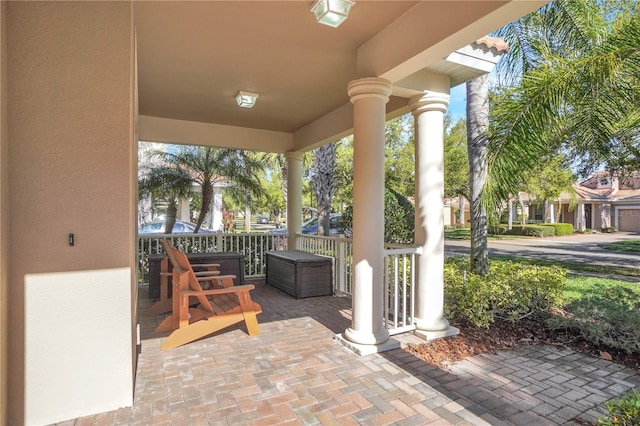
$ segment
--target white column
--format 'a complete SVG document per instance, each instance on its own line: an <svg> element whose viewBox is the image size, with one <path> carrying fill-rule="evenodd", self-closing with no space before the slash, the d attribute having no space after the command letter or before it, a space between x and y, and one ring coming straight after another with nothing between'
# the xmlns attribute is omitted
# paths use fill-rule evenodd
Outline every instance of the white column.
<svg viewBox="0 0 640 426"><path fill-rule="evenodd" d="M212 222L209 229L216 231L221 231L224 229L223 222L223 201L222 190L219 186L214 186L211 209L212 218Z"/></svg>
<svg viewBox="0 0 640 426"><path fill-rule="evenodd" d="M423 249L418 257L416 287L415 316L416 334L422 338L429 339L457 334L458 330L450 326L443 316L444 300L444 231L443 223L444 205L444 134L443 119L449 100L448 87L443 87L438 91L428 91L409 100L409 106L414 116L415 125L416 177L415 244Z"/></svg>
<svg viewBox="0 0 640 426"><path fill-rule="evenodd" d="M352 294L353 306L352 325L344 333L342 343L362 355L387 350L398 346L397 342L389 340L389 334L383 324L383 314L384 212L385 106L391 93L391 83L385 79L375 78L364 78L348 83L348 93L353 104L354 118L354 176L353 199L353 266L354 276Z"/></svg>
<svg viewBox="0 0 640 426"><path fill-rule="evenodd" d="M288 249L293 250L297 248L296 243L296 233L301 232L302 220L302 163L303 153L293 151L289 151L285 153L287 161L287 219L288 241Z"/></svg>
<svg viewBox="0 0 640 426"><path fill-rule="evenodd" d="M191 221L190 208L190 200L188 199L180 199L178 202L178 207L177 220L180 220L189 222Z"/></svg>
<svg viewBox="0 0 640 426"><path fill-rule="evenodd" d="M581 232L585 230L586 229L585 222L585 214L584 203L580 202L578 203L578 207L576 210L576 224L577 230Z"/></svg>

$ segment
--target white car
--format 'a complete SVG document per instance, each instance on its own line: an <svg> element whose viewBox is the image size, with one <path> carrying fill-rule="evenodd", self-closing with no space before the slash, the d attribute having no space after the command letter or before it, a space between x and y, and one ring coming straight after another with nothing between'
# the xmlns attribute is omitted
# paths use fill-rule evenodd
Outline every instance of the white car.
<svg viewBox="0 0 640 426"><path fill-rule="evenodd" d="M138 229L139 234L165 234L165 221L155 221L146 224ZM186 234L195 233L195 227L196 225L190 222L176 221L173 227L172 232L174 234ZM213 231L204 228L200 228L198 233L212 233Z"/></svg>

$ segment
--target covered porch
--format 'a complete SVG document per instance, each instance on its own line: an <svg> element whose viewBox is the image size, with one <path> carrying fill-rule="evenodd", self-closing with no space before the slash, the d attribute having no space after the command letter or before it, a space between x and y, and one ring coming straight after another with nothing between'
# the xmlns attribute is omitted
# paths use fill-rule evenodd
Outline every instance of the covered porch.
<svg viewBox="0 0 640 426"><path fill-rule="evenodd" d="M546 1L358 1L346 23L335 29L318 24L305 1L207 2L2 2L0 8L0 230L2 364L0 424L47 423L130 405L133 401L137 360L138 291L136 284L136 147L139 140L234 148L286 154L289 168L287 227L294 232L300 229L300 154L353 132L355 136L354 175L354 308L351 323L342 330L347 340L375 353L390 339L382 321L384 120L411 110L416 119L417 245L421 247L415 326L425 334L447 335L449 327L442 315L442 125L451 87L488 71L497 58L495 47L473 42L546 3ZM260 94L254 109L240 108L235 98L241 90Z"/></svg>
<svg viewBox="0 0 640 426"><path fill-rule="evenodd" d="M603 413L602 402L640 384L640 377L631 370L558 347L524 347L516 350L476 356L443 370L428 364L400 348L362 358L346 351L332 338L351 324L351 298L327 296L298 300L255 279L254 297L265 309L259 316L261 336L248 336L242 324L208 338L168 351L158 350L164 336L153 332L160 318L141 316L141 342L133 406L64 422L59 425L102 424L146 425L151 424L204 424L237 425L310 424L433 425L566 424L576 417L593 422ZM422 341L409 333L400 337L403 345ZM139 310L144 313L150 302L140 297Z"/></svg>

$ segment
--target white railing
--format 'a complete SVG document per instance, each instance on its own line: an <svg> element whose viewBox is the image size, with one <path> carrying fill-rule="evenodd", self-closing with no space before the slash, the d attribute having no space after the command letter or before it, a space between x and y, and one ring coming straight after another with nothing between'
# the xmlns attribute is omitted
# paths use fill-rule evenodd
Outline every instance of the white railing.
<svg viewBox="0 0 640 426"><path fill-rule="evenodd" d="M334 294L340 296L350 296L352 287L352 269L353 249L352 240L341 236L328 236L330 237L304 234L297 234L297 249L319 255L331 257L333 260L333 274Z"/></svg>
<svg viewBox="0 0 640 426"><path fill-rule="evenodd" d="M159 240L167 237L179 250L189 253L214 252L241 252L245 257L245 277L263 277L266 272L266 251L287 249L287 235L270 233L218 233L211 234L164 234L144 235L138 237L139 277L140 282L148 282L148 255L163 253ZM413 330L415 277L415 272L417 257L420 253L419 248L402 246L386 246L384 252L384 286L385 292L384 319L385 325L391 335ZM313 235L297 234L297 249L332 258L334 275L334 295L350 296L352 292L352 281L353 249L352 240L341 236L326 237Z"/></svg>
<svg viewBox="0 0 640 426"><path fill-rule="evenodd" d="M225 252L233 251L243 254L245 258L245 277L260 277L265 275L265 253L270 250L286 249L287 243L286 235L282 234L262 233L224 233L220 232L208 234L164 234L138 235L138 278L140 282L148 282L148 255L153 254L163 254L160 239L168 239L177 248L186 253Z"/></svg>
<svg viewBox="0 0 640 426"><path fill-rule="evenodd" d="M384 308L384 319L385 325L391 335L415 330L414 320L415 284L417 255L419 255L421 250L417 247L403 248L388 248L384 250L385 286L386 294Z"/></svg>

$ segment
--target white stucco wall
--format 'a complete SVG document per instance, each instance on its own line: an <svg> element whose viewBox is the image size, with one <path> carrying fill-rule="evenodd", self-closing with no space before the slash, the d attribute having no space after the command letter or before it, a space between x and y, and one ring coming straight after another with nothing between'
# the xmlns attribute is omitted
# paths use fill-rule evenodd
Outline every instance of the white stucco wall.
<svg viewBox="0 0 640 426"><path fill-rule="evenodd" d="M132 394L121 390L130 388L133 378L131 368L127 368L130 363L131 351L130 335L122 331L129 328L131 321L131 309L125 302L130 296L130 268L121 268L91 271L35 274L25 276L25 380L27 385L25 391L25 425L46 424L116 409L132 404Z"/></svg>

